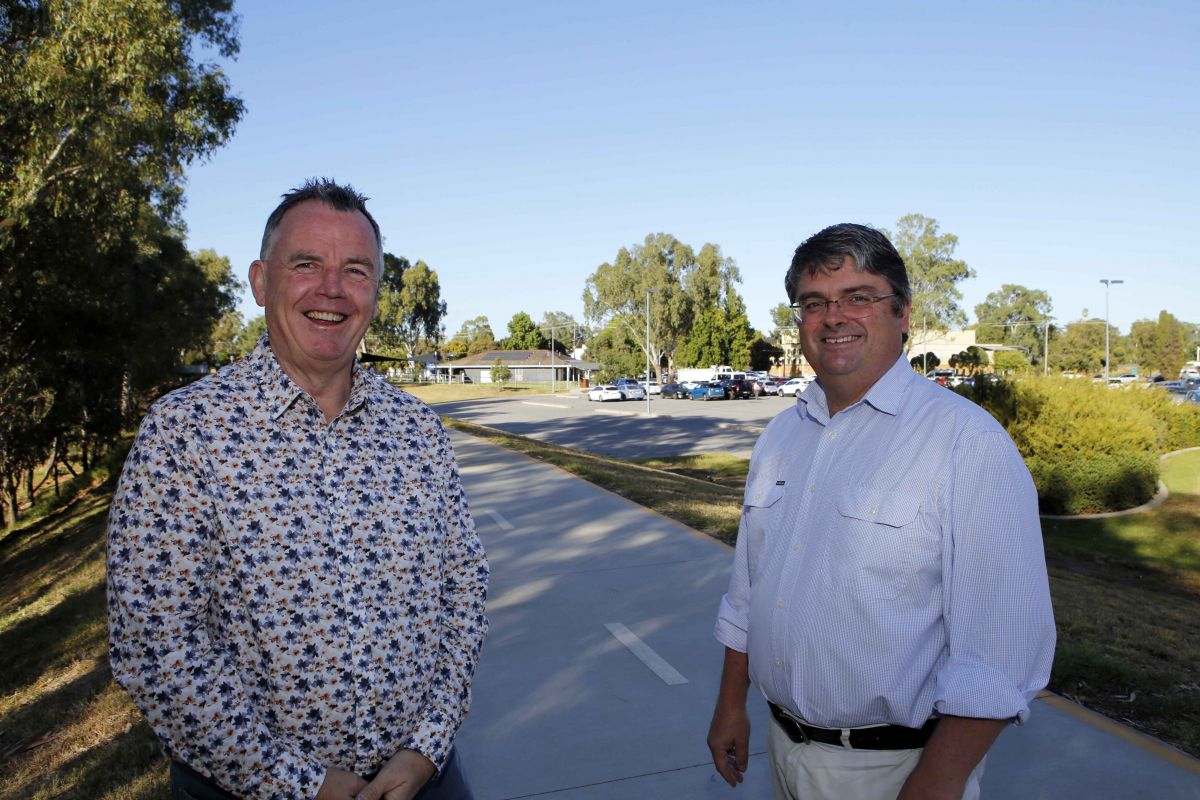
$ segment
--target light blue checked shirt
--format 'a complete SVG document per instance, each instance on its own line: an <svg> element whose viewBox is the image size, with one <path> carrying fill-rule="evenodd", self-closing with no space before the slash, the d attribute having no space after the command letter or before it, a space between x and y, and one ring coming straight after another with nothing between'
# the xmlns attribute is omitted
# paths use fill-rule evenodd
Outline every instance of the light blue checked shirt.
<svg viewBox="0 0 1200 800"><path fill-rule="evenodd" d="M748 653L751 678L769 700L824 728L891 724L919 727L933 714L1025 721L1030 701L1049 680L1055 637L1035 488L1020 455L1002 427L980 407L917 375L902 357L858 402L830 418L825 393L816 381L766 427L752 454L731 581L719 609L715 637L729 648Z"/></svg>

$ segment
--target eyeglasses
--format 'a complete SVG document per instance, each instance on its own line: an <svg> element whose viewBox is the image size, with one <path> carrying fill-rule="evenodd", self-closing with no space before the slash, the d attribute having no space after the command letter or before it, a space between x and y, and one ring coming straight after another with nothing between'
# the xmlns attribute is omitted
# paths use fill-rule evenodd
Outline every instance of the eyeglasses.
<svg viewBox="0 0 1200 800"><path fill-rule="evenodd" d="M897 297L896 293L873 296L861 293L853 293L837 299L826 300L815 298L811 298L792 303L789 307L797 324L818 319L824 316L831 305L837 306L847 318L856 319L870 315L873 304L888 298Z"/></svg>

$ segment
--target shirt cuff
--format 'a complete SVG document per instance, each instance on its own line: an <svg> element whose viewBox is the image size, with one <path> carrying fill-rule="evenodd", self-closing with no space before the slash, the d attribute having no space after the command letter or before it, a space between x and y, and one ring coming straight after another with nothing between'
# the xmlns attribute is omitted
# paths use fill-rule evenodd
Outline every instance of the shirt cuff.
<svg viewBox="0 0 1200 800"><path fill-rule="evenodd" d="M730 604L727 596L723 596L721 601L714 632L715 638L725 646L739 652L747 652L747 642L748 616Z"/></svg>
<svg viewBox="0 0 1200 800"><path fill-rule="evenodd" d="M938 714L973 718L1015 721L1019 725L1024 723L1030 712L1029 704L1041 688L1023 689L1017 686L1010 677L995 668L983 664L962 662L951 658L938 673L934 707Z"/></svg>

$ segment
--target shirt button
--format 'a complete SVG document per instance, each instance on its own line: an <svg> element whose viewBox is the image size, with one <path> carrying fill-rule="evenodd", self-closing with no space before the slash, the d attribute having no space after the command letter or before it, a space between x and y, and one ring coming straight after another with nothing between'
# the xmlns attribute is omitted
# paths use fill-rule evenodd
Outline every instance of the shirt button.
<svg viewBox="0 0 1200 800"><path fill-rule="evenodd" d="M775 666L778 668L782 667L782 660L776 658L775 662Z"/></svg>
<svg viewBox="0 0 1200 800"><path fill-rule="evenodd" d="M778 606L781 610L782 609L784 608L785 604L783 600L779 600L778 602Z"/></svg>
<svg viewBox="0 0 1200 800"><path fill-rule="evenodd" d="M808 491L811 493L815 493L816 489L816 485L815 484L808 486Z"/></svg>
<svg viewBox="0 0 1200 800"><path fill-rule="evenodd" d="M832 440L837 438L837 431L833 431L828 434L828 438Z"/></svg>
<svg viewBox="0 0 1200 800"><path fill-rule="evenodd" d="M871 508L870 507L869 512L871 515L875 515L878 513L876 508Z"/></svg>
<svg viewBox="0 0 1200 800"><path fill-rule="evenodd" d="M793 544L793 550L798 552L801 548L801 544L800 543L797 543Z"/></svg>

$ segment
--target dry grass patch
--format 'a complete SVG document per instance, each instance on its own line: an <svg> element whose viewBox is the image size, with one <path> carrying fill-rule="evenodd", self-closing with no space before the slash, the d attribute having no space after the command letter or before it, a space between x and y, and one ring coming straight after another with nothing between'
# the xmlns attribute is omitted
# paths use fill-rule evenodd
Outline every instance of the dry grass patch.
<svg viewBox="0 0 1200 800"><path fill-rule="evenodd" d="M509 398L524 395L547 395L551 393L549 384L525 386L521 385L473 384L449 384L404 383L396 385L405 391L415 396L427 404L479 399ZM560 393L567 391L567 386L560 384L558 388Z"/></svg>
<svg viewBox="0 0 1200 800"><path fill-rule="evenodd" d="M0 673L0 796L30 798L120 798L126 800L166 796L166 761L153 734L125 694L114 683L108 666L104 566L105 525L111 484L82 493L71 504L23 527L12 529L0 538L0 652L4 653L4 668Z"/></svg>

